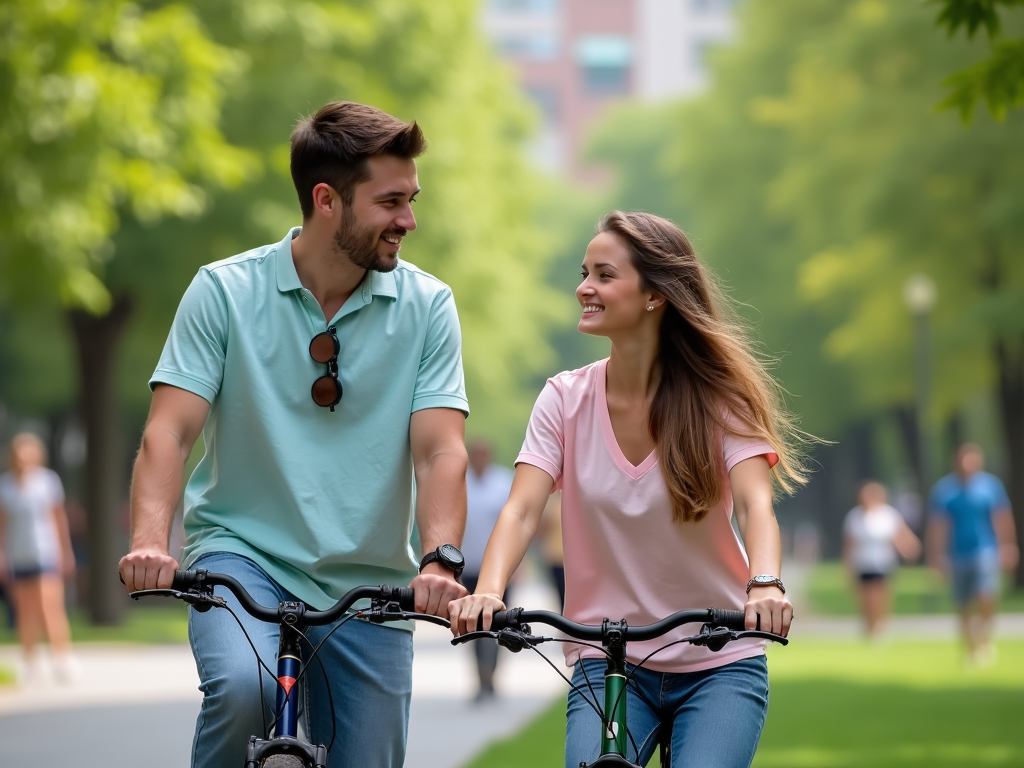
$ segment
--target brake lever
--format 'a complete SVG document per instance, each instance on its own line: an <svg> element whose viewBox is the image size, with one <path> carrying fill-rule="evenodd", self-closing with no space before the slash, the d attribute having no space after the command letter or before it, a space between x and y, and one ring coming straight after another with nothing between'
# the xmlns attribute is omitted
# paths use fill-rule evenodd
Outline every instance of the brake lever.
<svg viewBox="0 0 1024 768"><path fill-rule="evenodd" d="M768 639L784 646L789 644L788 638L768 632L759 630L745 630L737 631L722 627L712 628L706 624L701 627L700 634L686 639L693 645L706 647L713 652L718 652L728 643L739 639L750 638Z"/></svg>
<svg viewBox="0 0 1024 768"><path fill-rule="evenodd" d="M410 620L418 620L436 624L445 628L450 628L449 620L433 615L414 612L408 612L401 609L397 601L388 601L382 605L373 603L370 608L355 612L356 618L362 618L372 623L379 624L391 621Z"/></svg>
<svg viewBox="0 0 1024 768"><path fill-rule="evenodd" d="M487 638L495 639L503 647L513 652L517 653L527 647L534 647L542 643L551 641L555 638L530 635L528 625L524 625L527 631L505 628L499 631L487 630L480 630L469 632L452 639L451 644L458 645L469 641Z"/></svg>
<svg viewBox="0 0 1024 768"><path fill-rule="evenodd" d="M157 596L169 596L192 605L198 612L205 612L215 607L224 608L228 605L222 597L214 595L211 588L210 590L194 591L181 591L170 589L156 589L140 590L128 593L132 599L137 600L142 597Z"/></svg>

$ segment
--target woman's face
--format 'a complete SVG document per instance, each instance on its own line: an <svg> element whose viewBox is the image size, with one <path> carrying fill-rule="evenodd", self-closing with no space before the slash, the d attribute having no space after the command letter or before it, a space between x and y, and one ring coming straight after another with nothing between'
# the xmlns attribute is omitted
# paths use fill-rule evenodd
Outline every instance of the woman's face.
<svg viewBox="0 0 1024 768"><path fill-rule="evenodd" d="M21 472L42 466L43 458L42 452L39 447L34 441L26 440L16 440L12 446L11 457L11 464L13 469L18 472Z"/></svg>
<svg viewBox="0 0 1024 768"><path fill-rule="evenodd" d="M592 335L609 336L636 328L647 313L648 294L640 290L640 275L631 262L627 248L616 235L604 232L593 238L587 249L582 267L583 280L576 290L576 296L582 308L582 314L578 326L579 331Z"/></svg>

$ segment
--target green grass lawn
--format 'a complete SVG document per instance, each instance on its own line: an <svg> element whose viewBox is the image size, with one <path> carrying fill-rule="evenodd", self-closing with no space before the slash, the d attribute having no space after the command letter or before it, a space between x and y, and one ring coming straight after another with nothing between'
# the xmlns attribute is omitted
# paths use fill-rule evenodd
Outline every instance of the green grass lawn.
<svg viewBox="0 0 1024 768"><path fill-rule="evenodd" d="M921 566L909 566L898 569L892 580L894 613L902 615L936 613L949 613L954 611L948 584L928 568ZM831 562L818 565L808 572L804 588L808 602L808 608L818 615L857 615L855 594L848 577L840 563ZM1006 581L1001 598L1001 610L1009 612L1024 612L1024 590L1012 591Z"/></svg>
<svg viewBox="0 0 1024 768"><path fill-rule="evenodd" d="M986 670L964 669L956 642L894 642L879 647L860 642L803 641L788 647L771 649L769 664L771 681L770 712L754 764L755 768L1014 768L1024 765L1024 641L1000 642L997 663ZM514 738L496 744L476 758L467 768L511 768L515 766L562 766L564 737L564 702L559 701Z"/></svg>
<svg viewBox="0 0 1024 768"><path fill-rule="evenodd" d="M124 624L117 626L95 626L89 623L85 610L72 611L70 618L73 642L125 642L153 644L187 642L187 607L178 603L163 605L161 600L150 599L151 604L131 603L124 612ZM0 644L12 644L17 642L16 633L5 624L0 629Z"/></svg>

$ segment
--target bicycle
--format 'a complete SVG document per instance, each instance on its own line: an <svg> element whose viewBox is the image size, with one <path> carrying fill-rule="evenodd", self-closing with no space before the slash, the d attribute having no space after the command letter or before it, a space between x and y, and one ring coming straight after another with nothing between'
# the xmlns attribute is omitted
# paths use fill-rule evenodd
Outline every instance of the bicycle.
<svg viewBox="0 0 1024 768"><path fill-rule="evenodd" d="M757 629L745 630L745 612L720 609L686 610L677 612L654 624L630 627L625 619L618 621L604 620L601 625L589 625L573 622L556 613L541 610L525 611L520 607L494 613L490 630L479 630L461 635L451 641L453 645L484 638L495 638L499 644L513 652L518 652L526 648L534 650L594 708L603 723L601 751L597 760L589 764L581 762L579 768L642 768L627 759L627 737L638 760L643 743L639 748L628 731L626 712L626 688L636 670L655 654L671 645L685 642L718 652L729 642L744 638L763 638L787 646L788 638ZM599 641L606 657L604 709L591 701L535 647L546 642L561 642L561 638L534 636L528 622L548 625L579 641ZM651 653L629 673L626 668L626 642L655 639L684 624L702 622L699 634L674 641ZM661 765L666 768L670 765L670 739L663 734L660 739Z"/></svg>
<svg viewBox="0 0 1024 768"><path fill-rule="evenodd" d="M275 718L268 727L264 721L265 737L251 736L246 748L245 768L325 768L333 740L327 745L310 743L298 738L298 686L322 645L337 628L355 617L375 623L415 619L449 626L448 621L440 617L414 612L414 593L411 588L382 585L378 587L363 586L352 589L327 611L316 611L299 601L283 601L275 609L258 604L235 578L201 569L176 572L170 589L143 590L130 593L133 599L150 596L168 596L184 601L201 613L219 607L229 610L242 628L241 623L223 598L214 594L214 586L224 586L232 592L246 612L258 620L280 625L280 637L276 675L260 658L251 639L245 634L261 668L267 671L276 681ZM336 622L336 626L313 648L306 664L302 663L301 642L306 639L302 630L307 627L328 625ZM348 612L356 602L365 599L371 600L369 607ZM263 701L263 677L260 673L260 696Z"/></svg>

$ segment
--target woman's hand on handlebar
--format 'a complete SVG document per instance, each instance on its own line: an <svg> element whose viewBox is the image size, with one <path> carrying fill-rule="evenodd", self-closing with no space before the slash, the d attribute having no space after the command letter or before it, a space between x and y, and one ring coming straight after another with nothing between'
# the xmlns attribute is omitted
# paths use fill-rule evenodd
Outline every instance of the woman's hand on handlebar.
<svg viewBox="0 0 1024 768"><path fill-rule="evenodd" d="M758 629L787 637L793 618L793 606L777 586L754 586L749 593L745 607L745 627L749 630Z"/></svg>
<svg viewBox="0 0 1024 768"><path fill-rule="evenodd" d="M171 588L175 572L179 567L179 563L164 550L153 548L134 549L119 562L119 574L129 593L149 589L166 589Z"/></svg>
<svg viewBox="0 0 1024 768"><path fill-rule="evenodd" d="M467 596L449 603L448 610L452 633L456 636L481 629L489 629L494 612L505 610L506 606L498 595L482 593Z"/></svg>

